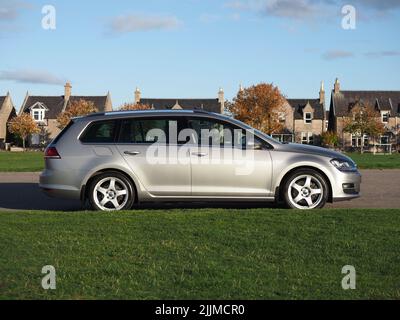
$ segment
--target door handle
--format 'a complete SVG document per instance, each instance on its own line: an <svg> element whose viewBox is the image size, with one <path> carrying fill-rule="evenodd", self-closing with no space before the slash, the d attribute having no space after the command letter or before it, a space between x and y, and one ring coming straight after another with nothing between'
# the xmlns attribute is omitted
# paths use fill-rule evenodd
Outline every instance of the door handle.
<svg viewBox="0 0 400 320"><path fill-rule="evenodd" d="M191 154L194 156L203 157L207 156L207 153L199 153L195 152Z"/></svg>
<svg viewBox="0 0 400 320"><path fill-rule="evenodd" d="M135 156L140 154L140 152L136 151L125 151L124 154L126 155Z"/></svg>

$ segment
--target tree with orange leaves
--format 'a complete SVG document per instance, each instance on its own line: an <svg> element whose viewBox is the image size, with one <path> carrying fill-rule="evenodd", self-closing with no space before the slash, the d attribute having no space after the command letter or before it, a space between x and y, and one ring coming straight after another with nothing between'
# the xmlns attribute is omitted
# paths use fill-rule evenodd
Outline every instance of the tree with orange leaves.
<svg viewBox="0 0 400 320"><path fill-rule="evenodd" d="M71 103L67 109L57 117L58 127L58 128L62 129L66 127L68 125L72 118L82 116L86 116L86 115L98 112L98 110L92 101L85 100L83 99L79 99L81 100L71 102Z"/></svg>
<svg viewBox="0 0 400 320"><path fill-rule="evenodd" d="M237 119L257 129L270 135L272 134L281 132L285 125L279 121L279 117L283 111L284 113L283 107L285 100L278 88L272 84L261 83L239 91L237 95L230 104L228 102L228 109L233 115Z"/></svg>
<svg viewBox="0 0 400 320"><path fill-rule="evenodd" d="M26 140L29 136L33 134L40 133L40 129L37 124L29 113L24 113L20 115L13 118L8 124L8 128L10 132L10 133L14 134L18 136L22 139L23 144L23 148L25 151L26 147Z"/></svg>
<svg viewBox="0 0 400 320"><path fill-rule="evenodd" d="M343 125L343 131L361 137L367 135L373 138L375 138L385 132L385 127L380 120L380 114L369 104L358 101L354 105L351 110L352 117L346 118ZM360 153L363 153L364 149L364 139L361 139Z"/></svg>
<svg viewBox="0 0 400 320"><path fill-rule="evenodd" d="M152 107L146 104L137 103L139 104L131 103L126 103L120 107L120 110L123 111L127 111L144 110L151 110L152 108Z"/></svg>

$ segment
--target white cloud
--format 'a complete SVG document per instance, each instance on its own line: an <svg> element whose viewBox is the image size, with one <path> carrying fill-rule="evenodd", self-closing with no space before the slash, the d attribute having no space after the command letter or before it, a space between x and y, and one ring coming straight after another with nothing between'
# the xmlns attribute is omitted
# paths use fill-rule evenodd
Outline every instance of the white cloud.
<svg viewBox="0 0 400 320"><path fill-rule="evenodd" d="M373 9L380 10L380 11L393 10L400 8L400 1L398 0L357 0L355 1L361 5L363 5L369 7Z"/></svg>
<svg viewBox="0 0 400 320"><path fill-rule="evenodd" d="M372 58L387 57L400 56L400 51L373 51L365 53L366 56Z"/></svg>
<svg viewBox="0 0 400 320"><path fill-rule="evenodd" d="M27 9L31 7L27 2L23 1L22 1L0 0L0 22L9 21L13 21L17 19L23 9Z"/></svg>
<svg viewBox="0 0 400 320"><path fill-rule="evenodd" d="M7 81L14 81L18 83L42 84L57 85L64 84L66 79L62 79L56 76L44 71L34 70L16 70L14 71L0 71L0 80Z"/></svg>
<svg viewBox="0 0 400 320"><path fill-rule="evenodd" d="M154 15L151 16L147 15L131 14L129 15L124 15L113 18L109 23L107 27L109 32L118 34L136 32L140 31L161 30L167 30L174 29L180 26L183 23L174 16L170 16Z"/></svg>
<svg viewBox="0 0 400 320"><path fill-rule="evenodd" d="M341 9L344 5L349 4L349 0L233 0L225 3L224 7L237 11L252 11L262 16L269 17L275 17L296 20L323 20L329 17L337 17ZM393 10L400 9L400 0L353 0L352 3L359 11L366 11L370 13L384 14Z"/></svg>
<svg viewBox="0 0 400 320"><path fill-rule="evenodd" d="M339 50L331 50L326 52L322 55L323 59L328 60L335 60L339 59L355 57L353 53L349 51Z"/></svg>

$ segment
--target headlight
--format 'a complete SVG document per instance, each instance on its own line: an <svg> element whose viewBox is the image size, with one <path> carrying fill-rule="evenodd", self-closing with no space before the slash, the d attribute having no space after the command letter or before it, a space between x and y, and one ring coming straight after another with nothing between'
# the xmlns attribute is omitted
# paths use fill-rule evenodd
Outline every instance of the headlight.
<svg viewBox="0 0 400 320"><path fill-rule="evenodd" d="M340 159L334 159L330 161L337 169L343 172L356 172L357 170L357 165L353 162L348 160Z"/></svg>

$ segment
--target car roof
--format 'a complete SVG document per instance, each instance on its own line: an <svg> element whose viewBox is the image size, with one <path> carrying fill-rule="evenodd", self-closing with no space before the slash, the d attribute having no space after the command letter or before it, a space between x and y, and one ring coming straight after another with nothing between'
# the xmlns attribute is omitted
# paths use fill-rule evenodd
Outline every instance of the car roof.
<svg viewBox="0 0 400 320"><path fill-rule="evenodd" d="M201 110L131 110L127 111L116 111L96 113L81 117L74 118L74 120L88 121L101 120L120 118L131 117L136 117L150 116L148 117L157 116L177 116L200 115L209 116L213 118L226 119L230 119L229 117L219 114L205 111Z"/></svg>

